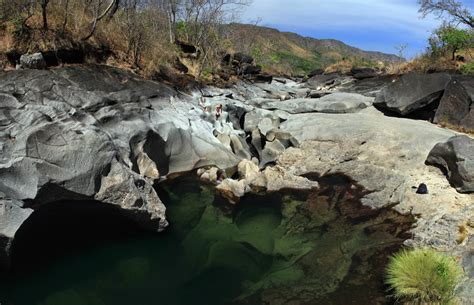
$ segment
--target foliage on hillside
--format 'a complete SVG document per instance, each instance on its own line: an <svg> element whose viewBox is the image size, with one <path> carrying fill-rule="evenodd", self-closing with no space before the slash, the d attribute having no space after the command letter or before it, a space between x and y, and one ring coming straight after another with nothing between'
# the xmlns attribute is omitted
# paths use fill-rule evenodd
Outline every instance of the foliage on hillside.
<svg viewBox="0 0 474 305"><path fill-rule="evenodd" d="M269 28L252 25L236 24L229 25L234 34L235 40L234 48L238 51L250 54L255 57L258 63L263 65L264 69L272 73L293 75L304 74L317 69L328 69L328 71L337 70L340 68L350 70L352 66L363 67L375 67L382 66L389 63L399 62L403 59L393 55L376 52L364 51L347 45L340 41L327 39L321 40L305 37L293 33L283 32Z"/></svg>
<svg viewBox="0 0 474 305"><path fill-rule="evenodd" d="M474 17L469 8L459 1L453 0L419 0L420 7L419 12L424 17L431 14L444 21L439 28L434 30L432 35L428 40L428 47L425 53L406 63L391 65L389 72L396 74L406 73L411 71L426 72L433 72L448 71L465 74L474 75Z"/></svg>
<svg viewBox="0 0 474 305"><path fill-rule="evenodd" d="M373 67L393 73L405 73L413 70L426 72L431 71L453 70L468 74L474 72L473 53L474 47L472 30L455 27L449 23L434 32L428 43L430 47L426 54L406 63L399 56L360 50L336 40L326 39L319 40L260 26L231 23L241 7L248 4L249 0L128 0L41 0L0 0L0 66L5 66L7 52L14 51L18 54L65 49L81 49L85 51L86 59L95 61L99 59L106 63L135 70L147 77L153 77L163 66L176 67L178 58L187 66L186 71L192 75L202 77L210 76L220 68L221 60L226 53L241 52L252 55L265 72L274 74L297 75L307 74L314 70L321 69L327 72L347 71L354 67ZM183 59L176 41L183 41L198 47L197 57Z"/></svg>
<svg viewBox="0 0 474 305"><path fill-rule="evenodd" d="M424 72L435 72L448 71L470 75L474 73L474 31L470 30L457 28L450 25L442 25L439 29L435 30L433 35L429 38L428 42L429 46L425 53L408 62L391 66L390 72L396 74L406 73L411 71Z"/></svg>

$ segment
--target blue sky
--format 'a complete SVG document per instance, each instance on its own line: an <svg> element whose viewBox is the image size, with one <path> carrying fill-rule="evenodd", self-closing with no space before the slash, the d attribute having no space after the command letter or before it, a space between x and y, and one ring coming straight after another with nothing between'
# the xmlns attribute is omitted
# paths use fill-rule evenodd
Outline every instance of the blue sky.
<svg viewBox="0 0 474 305"><path fill-rule="evenodd" d="M411 58L423 52L427 45L427 39L431 33L441 22L432 16L422 19L418 11L419 6L417 0L253 0L253 4L243 12L243 22L251 23L260 18L259 25L273 27L283 31L295 32L302 35L317 38L331 38L340 40L350 45L364 49L397 54L395 46L407 43L408 47L405 52L405 57ZM461 0L472 9L474 8L474 0Z"/></svg>

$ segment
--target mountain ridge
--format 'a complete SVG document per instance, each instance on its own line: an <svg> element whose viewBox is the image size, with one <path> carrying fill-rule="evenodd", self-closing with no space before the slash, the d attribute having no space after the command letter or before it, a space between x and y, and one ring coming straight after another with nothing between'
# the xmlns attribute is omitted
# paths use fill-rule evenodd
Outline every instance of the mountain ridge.
<svg viewBox="0 0 474 305"><path fill-rule="evenodd" d="M341 62L345 62L354 66L379 66L404 61L406 60L394 54L389 54L377 51L368 51L349 45L342 41L334 39L319 39L302 35L265 26L237 23L233 23L228 25L236 37L234 44L234 50L244 52L253 55L259 64L271 72L279 72L291 70L294 73L308 72L317 69L324 69Z"/></svg>

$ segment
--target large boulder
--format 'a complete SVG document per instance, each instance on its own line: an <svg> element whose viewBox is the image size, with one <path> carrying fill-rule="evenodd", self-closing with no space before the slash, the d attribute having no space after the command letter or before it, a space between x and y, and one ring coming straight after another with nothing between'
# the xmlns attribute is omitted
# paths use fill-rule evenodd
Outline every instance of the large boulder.
<svg viewBox="0 0 474 305"><path fill-rule="evenodd" d="M459 192L466 193L470 193L474 192L474 139L464 135L459 135L451 138L445 142L436 144L434 148L430 152L426 160L427 164L439 167L445 172L450 182Z"/></svg>
<svg viewBox="0 0 474 305"><path fill-rule="evenodd" d="M337 73L333 73L329 74L315 75L307 80L306 85L308 87L312 89L316 89L318 90L324 87L331 86L333 86L340 83L340 79L341 77L342 76Z"/></svg>
<svg viewBox="0 0 474 305"><path fill-rule="evenodd" d="M258 74L262 71L262 67L259 65L257 65L243 64L241 69L241 73L245 75L253 75Z"/></svg>
<svg viewBox="0 0 474 305"><path fill-rule="evenodd" d="M387 86L377 95L374 105L381 108L392 111L401 115L407 115L411 113L422 109L439 101L442 96L447 85L451 79L451 76L445 73L428 74L411 73L404 75Z"/></svg>
<svg viewBox="0 0 474 305"><path fill-rule="evenodd" d="M389 75L379 75L372 78L368 78L360 79L350 82L343 84L339 89L340 91L345 92L358 93L366 96L375 97L379 94L382 89L387 86L395 80L397 76Z"/></svg>
<svg viewBox="0 0 474 305"><path fill-rule="evenodd" d="M351 73L354 78L359 79L372 78L376 76L377 76L377 72L374 68L366 67L355 67L351 69Z"/></svg>
<svg viewBox="0 0 474 305"><path fill-rule="evenodd" d="M320 75L324 73L324 69L320 68L313 70L308 73L308 77L310 78L316 76L316 75Z"/></svg>
<svg viewBox="0 0 474 305"><path fill-rule="evenodd" d="M461 129L470 132L474 132L474 79L470 76L465 78L455 78L449 83L441 100L434 119L434 122L444 125Z"/></svg>
<svg viewBox="0 0 474 305"><path fill-rule="evenodd" d="M235 61L239 64L251 64L254 62L254 58L252 56L239 52L234 54L233 59Z"/></svg>
<svg viewBox="0 0 474 305"><path fill-rule="evenodd" d="M27 69L44 69L47 67L46 62L42 54L43 53L35 53L33 54L25 54L20 57L20 64L22 68Z"/></svg>

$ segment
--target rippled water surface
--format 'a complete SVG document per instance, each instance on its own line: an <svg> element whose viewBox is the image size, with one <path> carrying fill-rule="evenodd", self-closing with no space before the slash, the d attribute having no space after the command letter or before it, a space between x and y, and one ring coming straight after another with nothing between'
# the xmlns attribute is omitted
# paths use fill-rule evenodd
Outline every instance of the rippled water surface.
<svg viewBox="0 0 474 305"><path fill-rule="evenodd" d="M386 303L382 272L388 255L399 247L412 220L388 211L373 211L360 207L358 200L361 190L347 182L329 181L320 191L303 195L278 194L262 196L248 196L236 207L229 206L216 197L212 189L190 178L180 178L160 186L160 196L168 207L168 217L172 225L166 232L158 234L145 234L137 230L133 224L109 208L101 208L99 203L59 203L39 212L21 228L14 246L14 271L8 275L1 275L0 299L1 305L168 305L283 304L301 305L318 304L377 304Z"/></svg>

